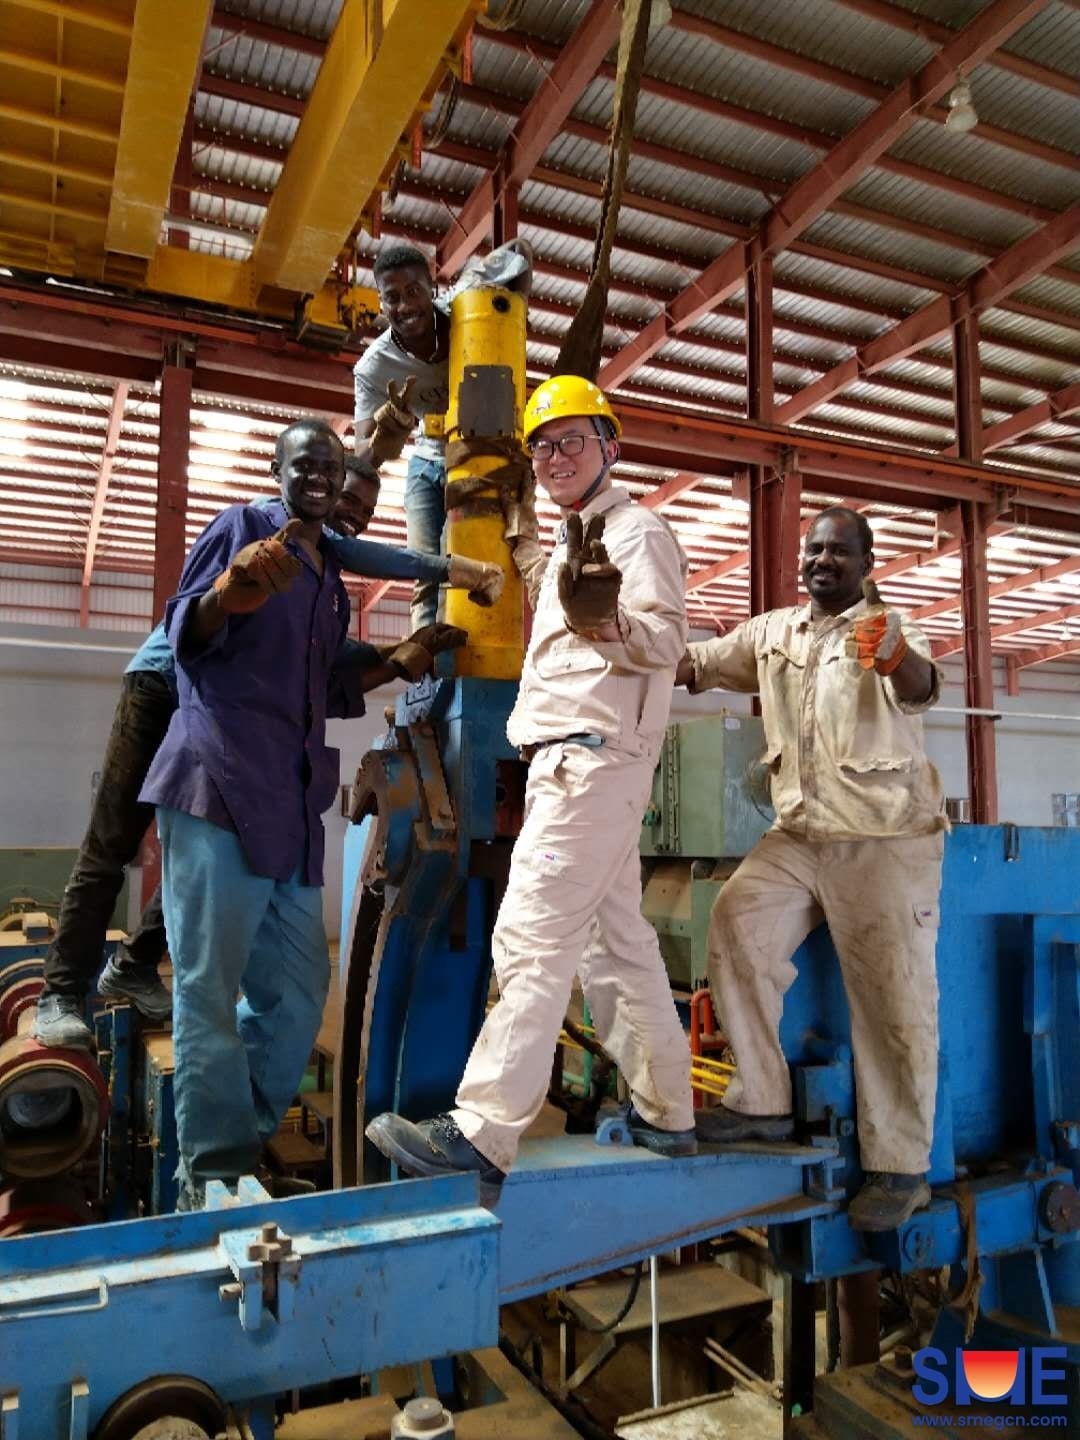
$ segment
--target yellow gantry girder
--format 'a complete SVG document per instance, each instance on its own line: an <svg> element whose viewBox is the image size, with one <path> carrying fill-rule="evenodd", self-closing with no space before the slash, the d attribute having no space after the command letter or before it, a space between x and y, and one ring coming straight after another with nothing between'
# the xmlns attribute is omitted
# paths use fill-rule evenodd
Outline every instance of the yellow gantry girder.
<svg viewBox="0 0 1080 1440"><path fill-rule="evenodd" d="M447 52L461 41L481 3L476 0L346 0L259 235L254 254L259 283L309 295L319 289L380 184L396 162L400 139L414 128L436 84Z"/></svg>
<svg viewBox="0 0 1080 1440"><path fill-rule="evenodd" d="M114 176L106 230L106 250L148 260L154 255L167 205L185 121L201 62L204 38L214 0L186 0L179 4L164 0L138 0L135 10Z"/></svg>

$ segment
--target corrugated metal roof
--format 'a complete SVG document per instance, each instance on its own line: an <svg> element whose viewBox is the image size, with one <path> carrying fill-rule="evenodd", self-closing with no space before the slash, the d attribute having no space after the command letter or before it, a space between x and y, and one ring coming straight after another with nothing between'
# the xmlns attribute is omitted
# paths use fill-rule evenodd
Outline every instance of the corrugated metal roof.
<svg viewBox="0 0 1080 1440"><path fill-rule="evenodd" d="M680 0L674 22L654 33L647 50L647 73L683 90L689 103L643 92L615 260L604 344L614 354L733 242L726 230L754 225L768 210L770 187L789 184L818 164L823 148L774 132L784 126L841 137L875 108L874 94L920 68L935 47L920 36L826 0ZM1080 167L1023 153L1023 137L1078 154L1075 99L985 62L974 74L975 99L984 123L1016 131L1018 147L948 133L932 119L919 119L889 153L945 177L942 185L871 167L798 242L817 254L786 252L776 258L774 282L775 385L780 401L816 380L868 340L962 281L1040 221L974 198L951 177L1057 212L1080 198ZM298 125L279 97L310 94L320 59L261 29L258 35L229 33L219 20L208 33L206 72L241 85L239 99L196 94L197 151L191 244L198 250L246 256L266 210L235 187L270 192L280 176L280 160L249 151L270 145L285 154ZM463 158L471 148L494 155L514 132L513 112L538 92L554 49L566 47L588 9L587 0L527 0L509 36L475 30L472 87L457 105L449 132L455 158L428 151L385 213L385 235L410 237L430 254L482 172ZM20 495L21 510L0 496L0 536L39 546L60 535L71 554L84 542L110 396L109 388L20 371L7 382L32 387L30 411L0 385L0 466ZM1043 276L1012 298L1048 312L1039 320L1000 304L982 317L983 423L994 423L1080 377L1080 326L1054 322L1054 315L1080 320L1079 255L1058 264L1077 273L1077 284ZM954 437L948 336L850 386L800 422L807 431L941 449ZM522 231L534 244L538 260L528 357L534 378L551 362L583 290L599 208L597 196L563 188L548 175L521 190ZM703 414L740 414L745 407L744 323L739 292L670 340L622 386L622 394ZM191 435L189 532L193 534L223 504L270 488L266 472L273 437L285 414L271 407L224 407L206 397ZM109 563L148 565L153 547L157 406L152 392L132 387L105 513L99 553ZM745 548L745 512L733 511L725 481L710 479L680 499L669 512L696 566ZM1040 428L987 458L1005 477L1024 472L1080 477L1080 424L1069 419ZM1054 2L1009 42L1009 49L1067 74L1080 70L1080 11ZM229 11L324 39L331 34L342 0L224 0ZM934 534L929 513L872 505L868 509L883 557L929 548ZM544 166L599 186L607 144L566 132L549 144ZM1075 553L1067 535L1056 550L1045 532L1022 532L992 549L993 575L1021 572L1042 557ZM912 603L957 591L956 557L897 575L893 593ZM746 606L745 570L691 595L695 615L736 615ZM374 532L387 540L402 536L403 466L390 467ZM906 8L957 29L982 9L982 0L904 0ZM612 81L603 75L586 85L573 114L603 131L609 121ZM768 123L717 117L692 105L693 92L760 114ZM995 605L994 615L1037 614L1047 596L1032 589ZM680 27L679 10L735 32L715 39ZM623 467L642 493L667 477L646 467ZM376 242L362 236L358 279L367 283ZM740 50L739 33L772 48L773 60ZM748 174L744 183L714 173L723 167ZM956 624L955 612L934 622L945 632ZM830 66L838 83L808 72Z"/></svg>
<svg viewBox="0 0 1080 1440"><path fill-rule="evenodd" d="M920 120L891 147L890 154L959 178L1058 210L1064 209L1078 197L1077 174L1022 152L991 141L974 132L957 135L932 120Z"/></svg>

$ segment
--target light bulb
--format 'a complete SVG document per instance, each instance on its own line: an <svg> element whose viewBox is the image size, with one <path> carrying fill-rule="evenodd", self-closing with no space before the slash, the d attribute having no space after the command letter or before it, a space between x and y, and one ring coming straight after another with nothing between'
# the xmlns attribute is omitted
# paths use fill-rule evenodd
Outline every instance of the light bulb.
<svg viewBox="0 0 1080 1440"><path fill-rule="evenodd" d="M973 103L971 89L967 81L961 79L953 89L948 99L948 113L945 124L947 131L958 134L968 133L978 122L979 118Z"/></svg>

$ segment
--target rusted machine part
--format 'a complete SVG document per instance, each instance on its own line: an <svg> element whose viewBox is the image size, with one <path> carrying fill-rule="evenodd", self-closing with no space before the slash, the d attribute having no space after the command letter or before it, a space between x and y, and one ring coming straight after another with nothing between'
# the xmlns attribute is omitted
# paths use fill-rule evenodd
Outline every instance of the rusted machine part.
<svg viewBox="0 0 1080 1440"><path fill-rule="evenodd" d="M41 1180L60 1175L77 1164L100 1138L109 1114L109 1098L106 1083L92 1056L86 1050L45 1048L29 1035L34 1012L25 1008L18 1018L17 1033L0 1045L0 1175L12 1180Z"/></svg>
<svg viewBox="0 0 1080 1440"><path fill-rule="evenodd" d="M170 1427L160 1432L162 1436L204 1434L208 1440L225 1431L229 1418L226 1407L210 1387L194 1377L182 1375L163 1375L141 1383L114 1402L94 1430L94 1440L133 1440L144 1433L151 1426L164 1421L188 1422L183 1430Z"/></svg>
<svg viewBox="0 0 1080 1440"><path fill-rule="evenodd" d="M14 963L0 971L0 1044L18 1034L18 1022L24 1013L33 1009L44 984L43 963L38 957L30 957Z"/></svg>
<svg viewBox="0 0 1080 1440"><path fill-rule="evenodd" d="M0 1191L0 1239L70 1228L92 1223L96 1217L80 1185L65 1176L57 1179L19 1182Z"/></svg>
<svg viewBox="0 0 1080 1440"><path fill-rule="evenodd" d="M842 1368L874 1363L880 1358L880 1272L875 1270L841 1277L837 1281L837 1302L840 1351L840 1364Z"/></svg>

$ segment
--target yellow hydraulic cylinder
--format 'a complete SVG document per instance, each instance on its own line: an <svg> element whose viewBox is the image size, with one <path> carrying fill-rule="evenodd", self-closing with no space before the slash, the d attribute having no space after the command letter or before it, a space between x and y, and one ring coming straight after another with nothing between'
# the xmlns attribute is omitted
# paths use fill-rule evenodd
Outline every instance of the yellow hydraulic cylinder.
<svg viewBox="0 0 1080 1440"><path fill-rule="evenodd" d="M447 414L447 552L501 565L508 577L497 605L484 609L473 604L462 589L446 592L445 620L469 631L469 644L453 653L455 674L495 679L519 679L523 660L523 587L503 535L504 523L497 484L483 481L506 464L508 454L521 443L525 385L526 300L521 296L501 288L464 291L451 302L450 402Z"/></svg>

